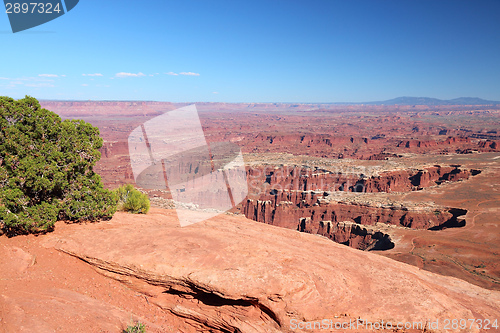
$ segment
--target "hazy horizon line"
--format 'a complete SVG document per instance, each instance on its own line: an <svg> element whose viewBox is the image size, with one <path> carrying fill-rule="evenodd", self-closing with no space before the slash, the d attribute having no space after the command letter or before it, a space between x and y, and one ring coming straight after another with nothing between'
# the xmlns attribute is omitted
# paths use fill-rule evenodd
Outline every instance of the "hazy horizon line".
<svg viewBox="0 0 500 333"><path fill-rule="evenodd" d="M449 99L442 99L434 97L401 96L385 100L379 100L359 102L296 102L298 101L290 102L260 101L240 101L236 102L212 101L186 101L176 102L168 100L137 99L132 100L130 99L62 99L42 98L38 98L39 101L70 102L152 102L161 103L184 104L206 103L207 104L221 104L219 103L228 104L285 104L283 105L296 104L310 105L319 104L344 105L359 105L390 102L399 99L407 98L410 99L421 99L434 100L444 102L449 102L462 99L476 99L485 102L492 102L495 104L500 104L500 101L486 99L479 97L460 97ZM399 105L408 105L413 103L401 104ZM420 105L426 105L425 103ZM447 105L453 105L452 103Z"/></svg>

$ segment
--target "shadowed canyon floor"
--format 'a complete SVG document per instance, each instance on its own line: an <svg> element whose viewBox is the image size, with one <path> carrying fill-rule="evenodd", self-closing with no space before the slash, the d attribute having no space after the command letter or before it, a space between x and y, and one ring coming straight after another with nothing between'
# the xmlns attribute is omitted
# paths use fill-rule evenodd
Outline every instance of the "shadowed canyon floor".
<svg viewBox="0 0 500 333"><path fill-rule="evenodd" d="M83 225L58 223L54 233L42 236L1 237L0 242L3 253L10 253L0 259L0 268L4 273L0 282L0 315L2 332L117 332L133 321L145 322L148 332L292 332L293 323L331 319L333 323L361 319L368 321L412 322L461 318L496 318L500 304L500 293L479 288L456 278L440 276L375 254L348 248L321 237L259 223L240 217L223 215L192 226L180 228L173 211L155 209L147 216L117 213L111 221ZM393 332L412 332L412 330L386 330ZM357 332L374 331L360 327ZM476 332L474 328L460 331Z"/></svg>

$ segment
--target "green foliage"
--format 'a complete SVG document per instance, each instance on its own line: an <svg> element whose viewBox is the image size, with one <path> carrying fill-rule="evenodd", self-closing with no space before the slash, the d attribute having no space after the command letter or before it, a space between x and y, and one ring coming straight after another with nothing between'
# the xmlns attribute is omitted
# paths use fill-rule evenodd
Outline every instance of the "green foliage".
<svg viewBox="0 0 500 333"><path fill-rule="evenodd" d="M129 325L126 330L123 331L123 333L144 333L146 332L145 327L145 325L139 322L134 325Z"/></svg>
<svg viewBox="0 0 500 333"><path fill-rule="evenodd" d="M118 202L118 210L122 210L131 212L136 214L141 213L146 214L149 210L150 206L150 202L148 196L136 189L130 184L126 184L114 190L115 195Z"/></svg>
<svg viewBox="0 0 500 333"><path fill-rule="evenodd" d="M116 199L110 190L104 189L100 176L93 172L93 168L101 156L98 150L103 144L97 128L81 120L62 120L57 114L42 108L36 99L28 96L17 101L7 97L0 97L0 228L11 234L50 231L58 218L75 221L92 220L111 217L116 210Z"/></svg>

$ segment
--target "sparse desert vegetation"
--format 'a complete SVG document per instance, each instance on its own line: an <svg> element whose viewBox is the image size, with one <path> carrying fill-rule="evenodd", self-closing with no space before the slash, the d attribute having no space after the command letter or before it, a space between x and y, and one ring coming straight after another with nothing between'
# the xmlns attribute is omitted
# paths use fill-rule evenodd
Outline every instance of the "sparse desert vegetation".
<svg viewBox="0 0 500 333"><path fill-rule="evenodd" d="M137 324L132 324L127 327L123 332L124 333L146 333L145 325L140 322L135 323Z"/></svg>
<svg viewBox="0 0 500 333"><path fill-rule="evenodd" d="M125 211L137 214L147 214L150 208L150 202L147 194L143 193L136 189L134 187L132 184L126 184L114 190L115 195L118 203L117 208L118 210Z"/></svg>

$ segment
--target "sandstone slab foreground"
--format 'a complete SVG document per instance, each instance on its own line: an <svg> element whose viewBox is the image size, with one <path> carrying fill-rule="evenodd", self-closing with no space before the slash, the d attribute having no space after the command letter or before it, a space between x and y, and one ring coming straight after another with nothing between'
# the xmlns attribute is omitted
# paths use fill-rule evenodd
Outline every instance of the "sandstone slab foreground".
<svg viewBox="0 0 500 333"><path fill-rule="evenodd" d="M58 232L44 237L44 246L56 249L86 261L104 274L120 281L144 295L167 313L180 317L197 331L244 332L293 332L291 323L326 320L340 321L362 319L367 321L408 322L455 319L494 319L499 316L500 293L480 288L455 278L440 276L378 255L349 248L322 237L276 227L233 216L221 215L204 222L181 229L172 210L153 210L149 215L142 216L117 213L111 221L96 224L61 226ZM468 327L464 332L479 331Z"/></svg>

